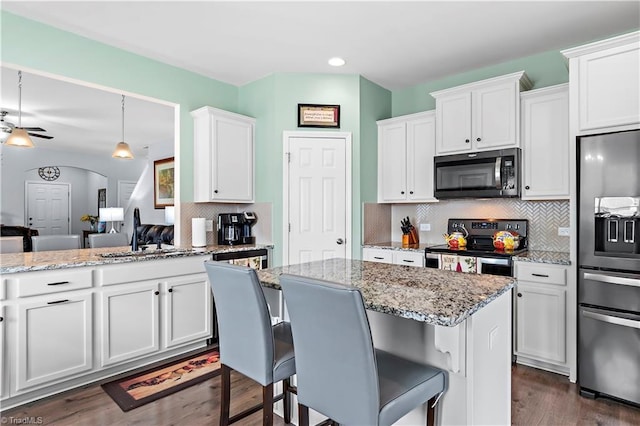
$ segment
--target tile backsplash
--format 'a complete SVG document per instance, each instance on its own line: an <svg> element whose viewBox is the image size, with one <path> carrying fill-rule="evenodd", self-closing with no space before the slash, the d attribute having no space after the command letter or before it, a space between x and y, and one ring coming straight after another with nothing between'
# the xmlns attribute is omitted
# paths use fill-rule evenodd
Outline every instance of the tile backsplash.
<svg viewBox="0 0 640 426"><path fill-rule="evenodd" d="M363 243L371 243L401 240L400 220L407 215L417 229L421 223L430 224L432 230L419 233L421 243L434 244L443 244L442 234L446 232L448 218L480 218L525 219L529 220L529 249L559 252L569 252L570 238L558 236L558 227L569 227L570 221L569 200L551 201L525 201L518 199L494 199L478 200L449 200L426 204L398 204L394 205L376 204L365 204ZM379 219L387 217L389 208L391 212L391 226L390 233L378 224Z"/></svg>

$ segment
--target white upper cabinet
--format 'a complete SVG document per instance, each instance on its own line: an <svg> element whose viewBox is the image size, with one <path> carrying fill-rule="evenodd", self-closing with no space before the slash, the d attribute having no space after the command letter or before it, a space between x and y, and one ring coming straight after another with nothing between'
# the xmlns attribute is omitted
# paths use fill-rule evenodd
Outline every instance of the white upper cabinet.
<svg viewBox="0 0 640 426"><path fill-rule="evenodd" d="M431 93L436 100L436 155L441 155L515 147L519 147L519 94L521 90L528 90L531 86L531 82L522 70L516 73L464 85Z"/></svg>
<svg viewBox="0 0 640 426"><path fill-rule="evenodd" d="M569 111L569 101L568 84L560 85L521 93L521 115L523 169L522 200L563 199L568 199L570 194L569 181L570 170Z"/></svg>
<svg viewBox="0 0 640 426"><path fill-rule="evenodd" d="M378 121L378 202L421 202L436 201L433 194L433 161L435 149L435 113L431 111Z"/></svg>
<svg viewBox="0 0 640 426"><path fill-rule="evenodd" d="M592 131L597 129L609 130L613 127L637 125L640 121L640 32L632 33L562 51L563 55L569 59L572 107L577 109L577 129L579 133L598 133Z"/></svg>
<svg viewBox="0 0 640 426"><path fill-rule="evenodd" d="M254 139L255 119L250 117L210 107L204 107L191 112L194 122L194 202L219 202L250 203L254 201Z"/></svg>

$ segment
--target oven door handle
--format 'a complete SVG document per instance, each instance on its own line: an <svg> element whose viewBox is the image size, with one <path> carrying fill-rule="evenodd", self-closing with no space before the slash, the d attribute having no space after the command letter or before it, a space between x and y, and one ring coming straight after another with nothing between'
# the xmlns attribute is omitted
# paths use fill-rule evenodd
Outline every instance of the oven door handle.
<svg viewBox="0 0 640 426"><path fill-rule="evenodd" d="M478 258L479 263L482 264L500 265L505 266L509 266L510 264L510 259L504 258Z"/></svg>
<svg viewBox="0 0 640 426"><path fill-rule="evenodd" d="M640 279L622 277L607 275L584 272L584 279L589 280L612 284L626 285L629 286L640 287Z"/></svg>
<svg viewBox="0 0 640 426"><path fill-rule="evenodd" d="M495 167L495 172L494 170L495 176L495 182L496 189L502 189L501 169L502 157L498 157L496 158Z"/></svg>
<svg viewBox="0 0 640 426"><path fill-rule="evenodd" d="M589 318L599 321L618 325L626 327L635 328L640 329L640 321L617 317L617 316L601 314L599 313L593 312L587 309L583 308L582 313L583 316Z"/></svg>

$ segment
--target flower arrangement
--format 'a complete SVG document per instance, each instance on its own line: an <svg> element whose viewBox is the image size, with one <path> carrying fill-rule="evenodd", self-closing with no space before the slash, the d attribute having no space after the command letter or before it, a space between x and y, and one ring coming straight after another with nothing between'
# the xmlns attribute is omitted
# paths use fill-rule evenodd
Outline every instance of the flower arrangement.
<svg viewBox="0 0 640 426"><path fill-rule="evenodd" d="M88 214L84 214L80 219L81 221L86 222L90 222L91 227L93 228L94 225L98 222L99 218L99 216L90 215Z"/></svg>

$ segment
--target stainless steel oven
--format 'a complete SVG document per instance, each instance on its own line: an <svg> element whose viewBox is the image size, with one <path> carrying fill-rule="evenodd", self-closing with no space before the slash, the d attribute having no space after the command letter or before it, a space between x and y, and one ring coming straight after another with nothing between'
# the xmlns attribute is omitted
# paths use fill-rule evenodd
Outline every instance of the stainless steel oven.
<svg viewBox="0 0 640 426"><path fill-rule="evenodd" d="M434 161L435 185L435 197L439 199L456 198L482 198L505 197L520 197L520 176L521 152L519 148L501 150L443 156L435 157Z"/></svg>

